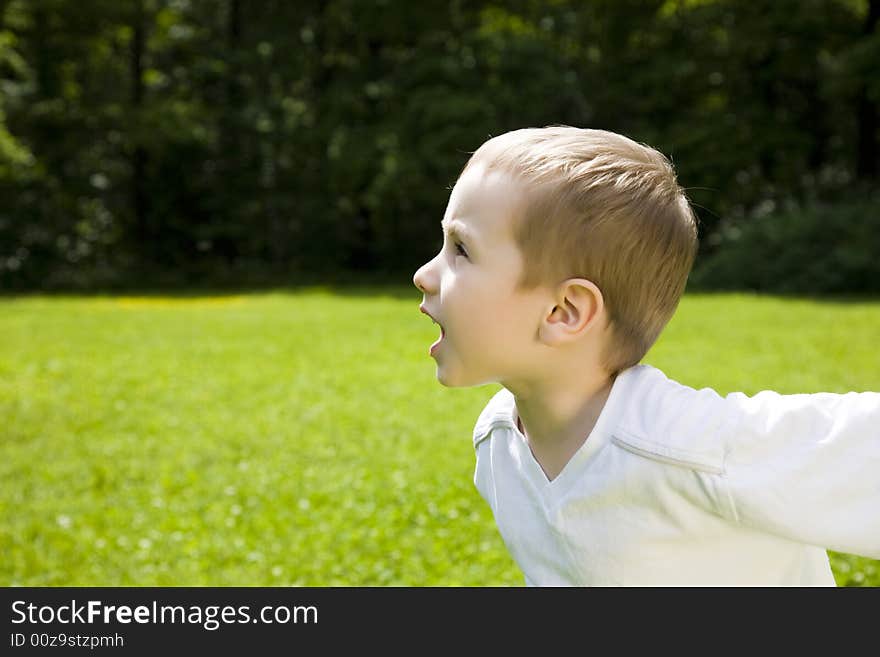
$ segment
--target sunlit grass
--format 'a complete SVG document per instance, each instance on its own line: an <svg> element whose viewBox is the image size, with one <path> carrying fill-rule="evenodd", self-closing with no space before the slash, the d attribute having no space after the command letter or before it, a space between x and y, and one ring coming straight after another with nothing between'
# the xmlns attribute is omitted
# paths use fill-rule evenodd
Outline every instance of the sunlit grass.
<svg viewBox="0 0 880 657"><path fill-rule="evenodd" d="M0 300L0 480L0 585L520 585L523 579L504 549L489 511L473 486L472 426L478 412L499 386L450 390L438 385L427 349L438 330L417 309L420 297L415 289L356 293L326 290L209 297L140 297L26 298ZM794 392L880 389L875 351L880 323L880 303L836 304L727 295L686 297L664 336L646 359L686 385L752 393L765 388ZM877 561L832 554L838 584L880 585Z"/></svg>

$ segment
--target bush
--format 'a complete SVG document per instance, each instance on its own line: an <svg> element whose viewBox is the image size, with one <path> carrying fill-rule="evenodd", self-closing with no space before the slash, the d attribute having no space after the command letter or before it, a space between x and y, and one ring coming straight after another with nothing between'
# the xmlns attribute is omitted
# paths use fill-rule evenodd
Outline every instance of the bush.
<svg viewBox="0 0 880 657"><path fill-rule="evenodd" d="M690 289L749 290L779 293L880 293L880 195L873 194L833 205L817 204L811 206L753 218L746 222L724 226L713 237L715 248L712 253L698 258L689 283Z"/></svg>

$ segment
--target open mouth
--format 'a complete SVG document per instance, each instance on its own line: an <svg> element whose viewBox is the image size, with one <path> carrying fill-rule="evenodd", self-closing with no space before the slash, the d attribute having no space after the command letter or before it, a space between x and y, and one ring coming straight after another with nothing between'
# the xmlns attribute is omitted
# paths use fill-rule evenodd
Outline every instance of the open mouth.
<svg viewBox="0 0 880 657"><path fill-rule="evenodd" d="M445 336L445 331L441 325L441 334L439 338L432 344L429 350L429 353L432 357L435 353L435 352L439 347Z"/></svg>
<svg viewBox="0 0 880 657"><path fill-rule="evenodd" d="M433 322L435 324L439 326L441 331L440 336L431 346L429 350L429 353L432 357L436 351L439 347L443 340L445 336L445 331L443 327L424 307L425 306L420 306L420 311L429 316Z"/></svg>

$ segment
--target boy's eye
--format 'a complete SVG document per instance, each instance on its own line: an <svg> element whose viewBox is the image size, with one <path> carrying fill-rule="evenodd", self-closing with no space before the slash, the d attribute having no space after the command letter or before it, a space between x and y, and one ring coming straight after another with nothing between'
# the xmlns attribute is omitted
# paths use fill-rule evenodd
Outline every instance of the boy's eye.
<svg viewBox="0 0 880 657"><path fill-rule="evenodd" d="M467 258L468 256L467 252L464 248L462 244L459 242L455 242L454 245L456 249L457 254L463 256Z"/></svg>

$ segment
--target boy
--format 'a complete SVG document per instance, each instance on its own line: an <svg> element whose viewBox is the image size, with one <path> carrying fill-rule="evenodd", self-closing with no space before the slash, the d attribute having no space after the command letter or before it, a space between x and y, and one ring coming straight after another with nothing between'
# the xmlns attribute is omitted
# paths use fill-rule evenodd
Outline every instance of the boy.
<svg viewBox="0 0 880 657"><path fill-rule="evenodd" d="M487 403L472 433L476 452L475 485L493 512L503 540L530 585L835 585L825 548L880 559L880 393L780 395L766 390L750 398L739 392L722 397L710 389L695 390L672 381L654 367L638 364L670 319L683 292L697 247L696 219L668 161L656 151L614 133L565 127L517 130L488 140L470 158L452 191L443 221L444 243L439 254L415 272L414 283L425 295L421 310L441 325L441 337L430 348L441 384L468 387L497 381L504 387Z"/></svg>

